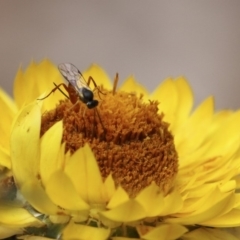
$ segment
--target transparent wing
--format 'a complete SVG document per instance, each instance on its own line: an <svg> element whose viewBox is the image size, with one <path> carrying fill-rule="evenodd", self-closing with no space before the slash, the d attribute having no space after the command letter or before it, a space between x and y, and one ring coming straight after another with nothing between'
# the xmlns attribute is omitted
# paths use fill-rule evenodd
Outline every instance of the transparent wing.
<svg viewBox="0 0 240 240"><path fill-rule="evenodd" d="M58 65L59 70L65 79L80 93L82 93L82 88L86 88L89 89L89 88L83 76L79 70L73 64L69 63L63 63Z"/></svg>

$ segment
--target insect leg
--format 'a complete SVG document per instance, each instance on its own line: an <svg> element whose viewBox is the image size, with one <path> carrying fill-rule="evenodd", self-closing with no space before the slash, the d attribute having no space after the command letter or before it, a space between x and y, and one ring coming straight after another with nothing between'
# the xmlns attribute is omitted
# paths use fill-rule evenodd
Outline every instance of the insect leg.
<svg viewBox="0 0 240 240"><path fill-rule="evenodd" d="M89 76L87 84L89 86L91 82L94 84L95 89L99 90L97 91L104 95L106 95L106 93L104 93L100 90L92 76ZM100 96L99 97L100 99Z"/></svg>
<svg viewBox="0 0 240 240"><path fill-rule="evenodd" d="M73 105L69 108L68 108L67 112L72 111L70 110L74 110L76 113L79 112L79 111L81 107L80 103L78 100L76 103L72 104Z"/></svg>
<svg viewBox="0 0 240 240"><path fill-rule="evenodd" d="M58 85L54 83L55 87L56 88L53 88L49 94L46 94L48 95L42 98L37 100L43 100L50 96L53 92L54 93L57 89L68 98L69 98L60 88L60 86L63 86L67 91L68 87L63 83L62 83Z"/></svg>
<svg viewBox="0 0 240 240"><path fill-rule="evenodd" d="M105 157L108 163L109 163L109 157L108 153L109 155L110 146L108 141L107 140L107 133L106 129L103 124L102 120L100 116L100 114L97 108L93 109L96 111L98 117L104 133L104 137L103 135L105 142L106 140L106 155Z"/></svg>
<svg viewBox="0 0 240 240"><path fill-rule="evenodd" d="M69 99L69 97L60 89L60 85L63 85L66 91L68 91L68 86L67 86L63 83L62 83L58 85L55 83L54 84L58 89L65 97Z"/></svg>

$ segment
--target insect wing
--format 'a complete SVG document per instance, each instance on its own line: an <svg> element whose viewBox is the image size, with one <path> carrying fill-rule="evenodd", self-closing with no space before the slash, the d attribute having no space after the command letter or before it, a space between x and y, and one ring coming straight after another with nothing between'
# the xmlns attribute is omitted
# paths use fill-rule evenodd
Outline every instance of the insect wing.
<svg viewBox="0 0 240 240"><path fill-rule="evenodd" d="M75 88L78 93L82 96L82 89L85 88L89 89L88 85L87 85L85 80L83 77L83 76L79 70L73 64L69 63L61 63L63 64L59 64L59 67L58 65L59 70L65 79Z"/></svg>

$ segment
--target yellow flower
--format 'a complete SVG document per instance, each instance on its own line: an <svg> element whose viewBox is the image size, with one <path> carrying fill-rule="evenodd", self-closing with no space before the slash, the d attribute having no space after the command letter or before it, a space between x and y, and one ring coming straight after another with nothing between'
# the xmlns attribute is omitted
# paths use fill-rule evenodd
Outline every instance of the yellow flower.
<svg viewBox="0 0 240 240"><path fill-rule="evenodd" d="M53 109L57 100L65 98L57 92L42 101L37 100L52 90L43 86L50 81L48 75L41 74L46 71L35 65L27 69L43 88L39 87L42 92L36 91L31 93L31 97L20 104L21 110L14 122L11 137L11 159L13 175L20 192L30 205L49 220L51 224L59 224L63 227L62 239L127 239L131 237L137 239L197 239L210 239L211 235L217 236L221 234L219 229L211 229L207 227L235 227L240 225L239 211L240 199L236 191L238 187L240 134L239 112L225 111L215 112L212 98L207 99L192 113L193 94L186 80L181 77L177 79L167 79L151 94L136 82L133 77L129 77L117 91L112 90L110 78L96 64L84 73L85 78L91 75L99 87L93 94L100 102L96 110L87 108L82 102L74 106L67 100L63 100ZM50 63L45 61L45 67L50 75L57 70ZM23 84L19 81L15 86L17 90ZM228 237L230 233L222 232ZM54 104L50 101L54 98Z"/></svg>

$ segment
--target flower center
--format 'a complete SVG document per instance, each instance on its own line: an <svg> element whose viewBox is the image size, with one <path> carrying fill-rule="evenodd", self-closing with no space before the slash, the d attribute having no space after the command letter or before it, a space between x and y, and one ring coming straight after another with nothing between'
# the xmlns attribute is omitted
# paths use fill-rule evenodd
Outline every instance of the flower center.
<svg viewBox="0 0 240 240"><path fill-rule="evenodd" d="M177 173L178 165L178 157L175 149L173 137L168 130L168 123L163 121L163 114L158 115L158 102L154 101L143 103L142 96L138 97L135 93L128 93L121 91L114 93L105 91L107 95L100 95L102 96L97 107L89 110L83 102L73 106L69 100L61 101L55 109L44 114L42 117L41 136L56 122L63 119L64 130L62 142L66 142L66 151L73 153L87 142L94 153L99 166L100 171L104 180L111 172L116 185L121 185L131 196L135 196L141 190L150 184L154 181L165 194L169 191L173 184L174 179Z"/></svg>

